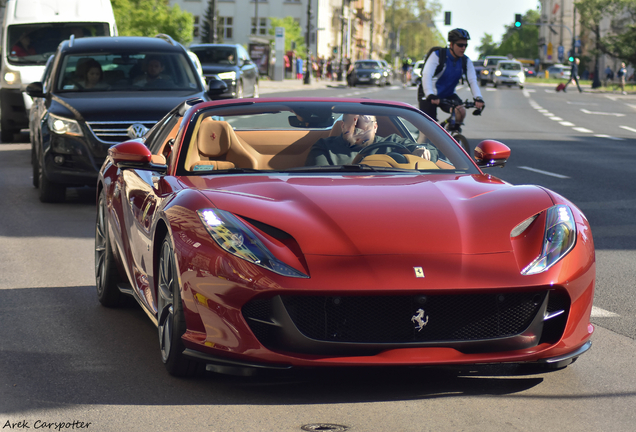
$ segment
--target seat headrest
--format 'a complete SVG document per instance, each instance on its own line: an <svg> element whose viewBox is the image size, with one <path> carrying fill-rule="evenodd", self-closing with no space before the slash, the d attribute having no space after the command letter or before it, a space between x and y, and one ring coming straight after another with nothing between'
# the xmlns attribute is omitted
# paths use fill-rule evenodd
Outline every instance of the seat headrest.
<svg viewBox="0 0 636 432"><path fill-rule="evenodd" d="M198 134L197 143L199 153L209 158L214 158L222 156L227 153L230 147L232 139L233 131L230 125L225 121L216 121L211 118L209 118L202 121Z"/></svg>

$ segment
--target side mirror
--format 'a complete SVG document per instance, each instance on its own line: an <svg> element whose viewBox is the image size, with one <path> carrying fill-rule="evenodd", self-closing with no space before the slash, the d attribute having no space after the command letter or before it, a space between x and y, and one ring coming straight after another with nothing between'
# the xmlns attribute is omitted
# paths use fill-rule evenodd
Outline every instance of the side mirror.
<svg viewBox="0 0 636 432"><path fill-rule="evenodd" d="M484 140L474 149L474 157L478 166L481 168L485 168L497 166L502 167L506 164L511 152L510 148L501 142L493 140Z"/></svg>
<svg viewBox="0 0 636 432"><path fill-rule="evenodd" d="M28 84L26 88L26 92L29 96L33 97L37 97L41 98L45 96L43 92L43 86L42 82L35 82Z"/></svg>
<svg viewBox="0 0 636 432"><path fill-rule="evenodd" d="M159 164L153 163L153 156L149 149L142 143L138 141L128 141L112 146L108 151L109 157L117 168L122 169L136 169L140 170L155 171L165 175L168 168L166 164Z"/></svg>
<svg viewBox="0 0 636 432"><path fill-rule="evenodd" d="M208 89L207 94L212 98L220 95L224 93L228 90L227 84L223 81L219 79L213 79L208 82Z"/></svg>

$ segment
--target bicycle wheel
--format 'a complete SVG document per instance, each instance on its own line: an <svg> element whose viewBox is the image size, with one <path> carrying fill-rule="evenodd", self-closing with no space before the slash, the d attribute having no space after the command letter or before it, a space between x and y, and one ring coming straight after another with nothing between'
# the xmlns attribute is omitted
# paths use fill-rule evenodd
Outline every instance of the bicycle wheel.
<svg viewBox="0 0 636 432"><path fill-rule="evenodd" d="M470 155L470 147L467 139L461 134L457 133L458 134L453 134L453 138L464 148L466 152Z"/></svg>

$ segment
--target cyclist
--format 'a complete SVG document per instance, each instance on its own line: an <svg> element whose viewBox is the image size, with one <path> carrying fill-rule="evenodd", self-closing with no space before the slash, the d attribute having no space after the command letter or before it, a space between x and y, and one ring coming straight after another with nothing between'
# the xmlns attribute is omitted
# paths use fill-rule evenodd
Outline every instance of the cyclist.
<svg viewBox="0 0 636 432"><path fill-rule="evenodd" d="M459 106L455 108L457 126L461 125L466 114L466 109L462 105L462 99L455 93L455 89L460 79L465 73L477 108L482 110L485 106L480 90L472 61L464 55L470 36L466 30L457 28L450 31L448 35L449 47L434 51L429 55L423 68L422 77L423 96L419 103L419 109L437 121L437 109L438 105L444 112L450 112L450 105L446 103L440 103L442 99L454 99ZM440 66L440 58L446 59Z"/></svg>

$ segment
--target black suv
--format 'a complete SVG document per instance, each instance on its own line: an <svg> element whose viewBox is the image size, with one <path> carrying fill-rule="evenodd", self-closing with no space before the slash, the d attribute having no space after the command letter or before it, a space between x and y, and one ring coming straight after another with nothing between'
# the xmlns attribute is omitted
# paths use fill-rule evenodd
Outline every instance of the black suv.
<svg viewBox="0 0 636 432"><path fill-rule="evenodd" d="M29 117L30 138L32 146L33 184L38 188L41 202L58 202L64 200L66 186L95 186L98 172L111 146L120 142L141 137L176 105L189 98L211 99L228 88L222 81L213 81L208 90L185 48L170 37L90 37L63 41L50 59L41 82L36 82L27 86L27 93L35 99Z"/></svg>
<svg viewBox="0 0 636 432"><path fill-rule="evenodd" d="M243 46L236 44L198 44L189 46L189 50L195 53L198 57L202 66L204 76L208 82L217 76L226 83L228 90L222 97L239 98L246 96L259 97L259 74L258 67L251 59L247 51Z"/></svg>

